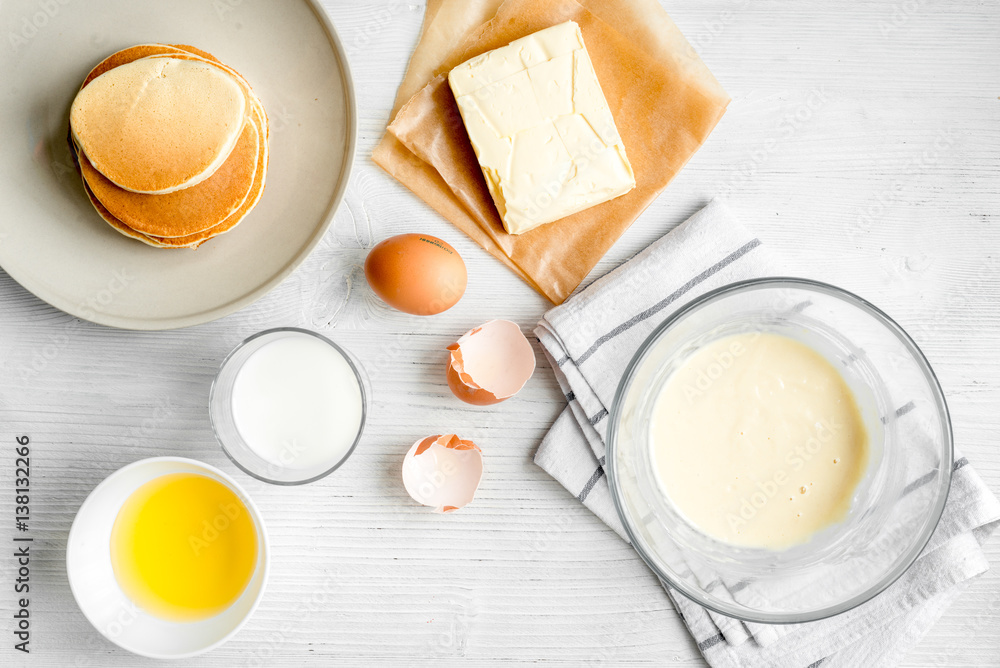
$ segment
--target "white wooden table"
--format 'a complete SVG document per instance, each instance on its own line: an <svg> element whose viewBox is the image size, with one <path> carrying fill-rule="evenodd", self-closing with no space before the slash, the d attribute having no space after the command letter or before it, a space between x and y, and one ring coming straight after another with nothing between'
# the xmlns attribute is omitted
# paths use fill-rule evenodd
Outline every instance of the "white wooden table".
<svg viewBox="0 0 1000 668"><path fill-rule="evenodd" d="M627 546L531 462L535 448L565 403L543 359L534 378L519 396L495 408L470 408L451 397L444 380L445 346L470 327L492 318L511 318L529 330L548 307L545 301L380 170L370 160L423 18L421 2L325 0L351 55L361 114L356 174L333 228L303 267L264 300L218 322L176 332L134 333L81 324L33 297L0 271L0 431L2 437L0 517L12 515L13 435L30 434L33 448L33 632L30 658L11 650L12 559L0 556L1 665L133 666L145 663L108 643L89 626L70 596L64 568L66 535L81 500L108 473L141 457L170 454L199 458L236 475L260 506L270 529L274 556L271 582L259 611L229 644L186 665L427 664L470 659L483 663L538 661L562 665L607 662L701 665L701 657L653 576ZM734 99L708 144L597 267L592 281L672 228L714 195L725 194L745 222L787 259L788 272L833 282L872 300L910 330L933 364L949 399L957 443L994 490L1000 490L1000 10L994 2L670 0L670 12ZM213 439L206 409L209 385L221 358L249 333L284 324L323 331L359 355L374 380L374 404L364 441L346 467L317 484L289 489L257 483L233 468ZM368 248L384 237L409 230L441 236L457 247L471 269L468 293L457 307L426 322L388 309L369 291L360 268ZM439 516L409 500L397 475L403 454L416 438L448 430L473 438L485 449L486 474L475 503L454 515ZM1000 573L995 570L976 580L912 654L901 659L904 665L1000 665ZM1000 562L1000 539L986 546L994 565ZM10 529L3 521L0 539L8 546Z"/></svg>

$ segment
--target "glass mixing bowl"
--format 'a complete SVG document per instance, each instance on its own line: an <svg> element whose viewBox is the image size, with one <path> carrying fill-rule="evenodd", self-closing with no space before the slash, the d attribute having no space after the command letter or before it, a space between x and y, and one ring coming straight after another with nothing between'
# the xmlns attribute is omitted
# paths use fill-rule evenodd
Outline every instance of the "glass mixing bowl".
<svg viewBox="0 0 1000 668"><path fill-rule="evenodd" d="M607 472L617 510L634 547L660 579L692 600L720 614L759 623L800 623L829 617L864 603L892 584L912 564L927 543L942 514L949 489L954 455L951 426L945 399L933 371L914 341L889 317L859 297L830 285L797 278L766 278L724 286L691 302L657 328L639 348L621 381L609 418ZM819 351L840 370L855 395L869 434L869 463L844 520L815 534L809 541L780 551L734 546L701 533L676 510L654 473L650 426L653 404L667 378L695 351L720 337L747 332L767 332L791 337Z"/></svg>

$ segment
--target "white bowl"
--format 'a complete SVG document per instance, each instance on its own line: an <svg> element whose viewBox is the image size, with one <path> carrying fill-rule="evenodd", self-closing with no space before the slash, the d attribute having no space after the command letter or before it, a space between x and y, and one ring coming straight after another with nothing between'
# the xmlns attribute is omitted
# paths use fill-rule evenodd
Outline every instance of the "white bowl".
<svg viewBox="0 0 1000 668"><path fill-rule="evenodd" d="M80 507L69 534L66 556L68 581L73 594L83 614L100 633L112 642L133 653L152 658L185 658L206 652L222 644L240 629L256 608L264 592L269 570L270 556L266 531L258 509L235 481L219 469L191 459L176 457L158 457L137 461L114 472L98 485ZM239 497L248 510L256 528L259 550L253 576L241 596L225 611L210 618L194 622L176 622L157 618L147 613L126 597L118 584L112 568L110 544L113 525L120 509L128 497L146 482L169 473L195 473L207 476L225 485Z"/></svg>

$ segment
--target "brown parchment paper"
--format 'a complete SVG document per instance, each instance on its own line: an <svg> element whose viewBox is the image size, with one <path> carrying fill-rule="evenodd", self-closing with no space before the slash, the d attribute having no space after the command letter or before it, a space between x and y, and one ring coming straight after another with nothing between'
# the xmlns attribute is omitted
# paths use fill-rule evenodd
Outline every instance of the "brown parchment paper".
<svg viewBox="0 0 1000 668"><path fill-rule="evenodd" d="M443 74L435 78L403 106L388 129L408 151L393 150L391 173L555 303L561 303L634 220L649 205L700 146L724 112L728 97L655 0L584 0L595 12L572 0L506 0L493 19L468 33L465 43L443 59L437 70L440 74L474 56L541 29L571 19L580 24L589 51L636 174L637 188L627 195L516 237L504 231ZM443 6L434 21L442 20Z"/></svg>
<svg viewBox="0 0 1000 668"><path fill-rule="evenodd" d="M396 100L390 118L394 118L401 107L437 74L447 56L474 31L495 15L503 0L430 0L426 8L422 34L397 93ZM418 158L391 134L386 133L373 152L373 160L390 174L454 224L538 291L542 292L535 283L515 265L478 225L433 167Z"/></svg>
<svg viewBox="0 0 1000 668"><path fill-rule="evenodd" d="M428 0L425 9L424 19L420 37L411 57L404 77L398 89L393 108L390 115L390 121L407 101L437 75L445 58L468 37L472 30L479 27L494 16L503 0Z"/></svg>

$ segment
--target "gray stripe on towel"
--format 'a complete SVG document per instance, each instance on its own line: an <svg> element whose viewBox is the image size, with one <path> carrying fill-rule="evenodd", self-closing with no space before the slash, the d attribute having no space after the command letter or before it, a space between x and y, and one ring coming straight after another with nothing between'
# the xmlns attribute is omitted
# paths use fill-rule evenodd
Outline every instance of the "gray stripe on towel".
<svg viewBox="0 0 1000 668"><path fill-rule="evenodd" d="M604 456L599 461L599 465L577 497L580 502L584 502L591 492L596 484L605 473L603 467L606 460Z"/></svg>
<svg viewBox="0 0 1000 668"><path fill-rule="evenodd" d="M603 419L608 416L608 410L602 408L599 412L592 417L589 418L589 422L591 426L595 426Z"/></svg>
<svg viewBox="0 0 1000 668"><path fill-rule="evenodd" d="M729 593L736 593L740 591L750 585L750 582L746 580L737 581L733 586L729 588Z"/></svg>
<svg viewBox="0 0 1000 668"><path fill-rule="evenodd" d="M902 417L912 411L916 408L914 401L910 401L905 404L897 409L894 414L897 419ZM882 417L881 422L886 425L888 421L886 417Z"/></svg>
<svg viewBox="0 0 1000 668"><path fill-rule="evenodd" d="M575 361L576 365L580 365L593 355L599 347L609 340L621 334L637 324L658 313L699 284L739 259L761 244L760 240L755 238L700 274L690 280L664 299L597 339L594 344Z"/></svg>
<svg viewBox="0 0 1000 668"><path fill-rule="evenodd" d="M907 485L900 496L905 496L933 480L937 474L935 471L930 471ZM952 473L956 472L968 464L967 458L963 457L953 462Z"/></svg>
<svg viewBox="0 0 1000 668"><path fill-rule="evenodd" d="M724 635L721 633L717 634L702 641L697 644L698 650L703 652L708 649L724 641Z"/></svg>

